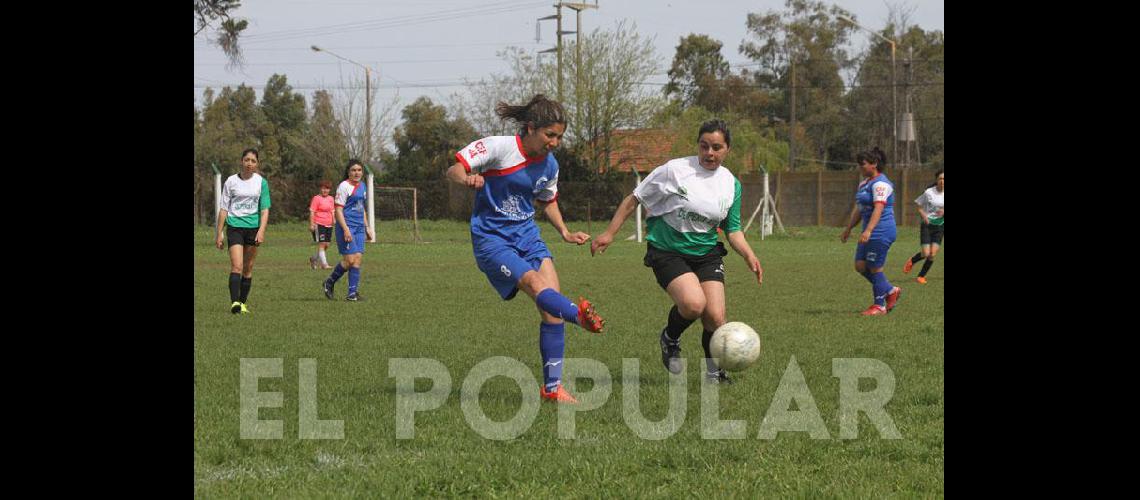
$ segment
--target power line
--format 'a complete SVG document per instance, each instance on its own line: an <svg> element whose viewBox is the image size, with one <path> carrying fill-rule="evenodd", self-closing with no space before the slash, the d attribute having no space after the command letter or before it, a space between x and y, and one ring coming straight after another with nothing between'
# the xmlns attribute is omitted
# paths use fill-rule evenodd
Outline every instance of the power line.
<svg viewBox="0 0 1140 500"><path fill-rule="evenodd" d="M498 61L498 58L485 58L475 59L467 58L465 59L449 59L427 60L405 60L383 61L371 61L377 64L403 64L426 63L444 63L486 61ZM338 62L276 62L274 63L247 63L243 66L317 66L340 65L344 63ZM227 66L227 63L196 63L195 66Z"/></svg>
<svg viewBox="0 0 1140 500"><path fill-rule="evenodd" d="M498 4L481 5L477 7L426 14L395 17L387 19L331 25L310 28L287 30L247 36L243 39L243 43L250 45L263 43L314 37L332 34L339 34L369 30L401 27L457 18L470 18L535 8L546 5L546 2L539 2L517 3L506 5L502 2Z"/></svg>
<svg viewBox="0 0 1140 500"><path fill-rule="evenodd" d="M325 49L338 51L347 50L388 49L407 49L430 48L451 48L477 46L500 46L505 47L523 45L540 45L533 42L475 42L471 43L433 44L391 45L330 47ZM243 52L253 52L298 51L311 52L311 46L305 47L273 48L242 48ZM195 46L195 49L215 49L215 45L203 45Z"/></svg>

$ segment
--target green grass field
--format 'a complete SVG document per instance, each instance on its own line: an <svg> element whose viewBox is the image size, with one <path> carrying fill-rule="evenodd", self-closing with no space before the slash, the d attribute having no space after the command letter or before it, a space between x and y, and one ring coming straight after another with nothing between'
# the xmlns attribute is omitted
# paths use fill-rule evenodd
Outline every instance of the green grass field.
<svg viewBox="0 0 1140 500"><path fill-rule="evenodd" d="M247 316L228 313L228 255L214 248L212 228L195 227L195 431L194 468L196 496L544 496L605 497L748 496L944 496L944 252L922 286L901 273L902 263L918 249L917 228L904 228L890 252L886 275L904 290L898 308L887 317L859 317L871 300L870 285L852 270L853 242L839 244L837 228L795 228L760 243L757 232L748 237L766 272L760 287L734 252L725 257L728 319L751 324L760 334L764 351L757 365L735 375L736 384L719 388L720 418L745 421L744 439L702 439L700 398L703 367L699 321L685 332L687 411L678 432L663 440L641 440L623 420L623 357L640 359L640 407L646 419L661 420L669 409L669 376L661 365L657 338L671 303L642 262L644 245L620 240L603 256L591 258L588 248L562 243L546 223L541 224L566 295L590 297L607 321L607 332L599 337L568 324L565 356L601 361L612 376L612 394L601 408L576 414L576 439L559 439L557 407L544 403L530 428L514 440L485 440L468 424L460 405L460 387L473 366L494 355L517 358L542 382L537 336L539 318L533 302L524 295L502 302L475 265L465 223L423 221L423 244L412 244L406 227L381 222L380 243L366 248L361 291L367 302L345 302L346 278L337 283L337 301L327 301L319 287L328 271L310 271L306 258L315 248L302 224L272 225L257 262ZM885 440L866 415L859 415L857 439L839 439L840 379L832 375L832 358L873 358L891 367L897 385L886 409L903 438ZM415 438L396 440L396 385L389 372L389 358L435 358L448 368L452 384L447 401L438 409L416 413ZM831 439L811 439L807 432L781 432L775 440L756 437L792 356L801 370ZM258 419L283 421L283 439L241 439L240 358L281 358L284 377L260 379L258 391L282 393L283 406L259 409ZM343 421L344 439L299 439L299 362L303 357L316 359L318 418ZM484 386L478 400L491 420L506 421L521 407L524 396L512 380L497 376ZM875 382L863 379L858 390L872 391ZM584 383L576 391L580 395L600 386ZM419 380L416 390L427 391L431 383ZM586 224L571 223L571 230L586 230ZM329 262L339 257L332 245Z"/></svg>

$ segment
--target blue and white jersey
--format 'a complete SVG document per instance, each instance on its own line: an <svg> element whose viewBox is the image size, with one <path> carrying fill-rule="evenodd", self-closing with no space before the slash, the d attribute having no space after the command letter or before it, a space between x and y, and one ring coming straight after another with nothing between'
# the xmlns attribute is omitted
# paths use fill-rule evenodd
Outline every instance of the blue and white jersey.
<svg viewBox="0 0 1140 500"><path fill-rule="evenodd" d="M470 222L473 239L484 238L493 238L508 242L532 241L539 239L539 230L534 221L535 209L533 201L552 202L557 199L557 182L559 167L552 152L532 158L525 155L520 136L492 136L475 141L455 154L456 158L464 166L468 173L474 172L483 175L485 180L483 188L476 193L474 208Z"/></svg>
<svg viewBox="0 0 1140 500"><path fill-rule="evenodd" d="M362 182L354 183L348 180L344 180L339 185L336 191L335 198L335 205L339 207L343 207L343 213L346 224L352 229L359 229L363 230L366 227L365 222L365 204L367 197L367 186Z"/></svg>
<svg viewBox="0 0 1140 500"><path fill-rule="evenodd" d="M864 231L869 221L875 205L883 203L884 207L879 220L871 235L871 240L886 241L893 241L897 238L895 219L893 213L893 208L895 201L893 185L885 175L880 173L879 175L861 182L856 192L856 201L860 209Z"/></svg>

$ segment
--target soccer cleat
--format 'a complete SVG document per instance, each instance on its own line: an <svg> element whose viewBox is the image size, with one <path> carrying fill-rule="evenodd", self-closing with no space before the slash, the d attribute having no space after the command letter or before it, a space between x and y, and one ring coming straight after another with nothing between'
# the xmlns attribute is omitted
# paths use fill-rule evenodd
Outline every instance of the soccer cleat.
<svg viewBox="0 0 1140 500"><path fill-rule="evenodd" d="M364 300L362 296L358 293L350 293L346 298L347 301L362 301Z"/></svg>
<svg viewBox="0 0 1140 500"><path fill-rule="evenodd" d="M242 307L242 303L236 301L231 304L231 313L233 314L237 314L241 311Z"/></svg>
<svg viewBox="0 0 1140 500"><path fill-rule="evenodd" d="M663 329L660 335L660 342L662 354L662 360L663 364L670 373L676 374L680 374L683 369L681 358L681 351L679 338L676 342L669 340L664 329Z"/></svg>
<svg viewBox="0 0 1140 500"><path fill-rule="evenodd" d="M913 261L908 259L904 264L903 273L907 274L912 270L913 266Z"/></svg>
<svg viewBox="0 0 1140 500"><path fill-rule="evenodd" d="M886 308L887 312L891 312L896 305L898 300L901 296L901 289L902 288L895 286L890 293L887 294L886 299Z"/></svg>
<svg viewBox="0 0 1140 500"><path fill-rule="evenodd" d="M312 270L316 270L317 268L317 261L316 257L310 255L309 260L310 266Z"/></svg>
<svg viewBox="0 0 1140 500"><path fill-rule="evenodd" d="M705 376L705 380L707 383L720 384L726 384L730 385L734 383L734 381L728 377L724 370L719 370L716 372L707 372Z"/></svg>
<svg viewBox="0 0 1140 500"><path fill-rule="evenodd" d="M925 277L924 277L921 276L916 278L916 282L923 285L927 284L927 281Z"/></svg>
<svg viewBox="0 0 1140 500"><path fill-rule="evenodd" d="M323 283L323 291L327 299L332 300L334 299L333 291L334 284L327 279Z"/></svg>
<svg viewBox="0 0 1140 500"><path fill-rule="evenodd" d="M876 304L874 304L860 314L863 316L885 315L887 312L885 308Z"/></svg>
<svg viewBox="0 0 1140 500"><path fill-rule="evenodd" d="M595 310L592 304L587 300L580 296L578 297L578 324L583 328L591 332L598 333L602 333L605 321Z"/></svg>
<svg viewBox="0 0 1140 500"><path fill-rule="evenodd" d="M241 303L241 305L240 310L241 314L250 314L250 311L245 303Z"/></svg>
<svg viewBox="0 0 1140 500"><path fill-rule="evenodd" d="M540 395L543 400L552 401L558 403L578 404L578 401L564 389L560 382L555 391L547 392L545 386L540 386Z"/></svg>

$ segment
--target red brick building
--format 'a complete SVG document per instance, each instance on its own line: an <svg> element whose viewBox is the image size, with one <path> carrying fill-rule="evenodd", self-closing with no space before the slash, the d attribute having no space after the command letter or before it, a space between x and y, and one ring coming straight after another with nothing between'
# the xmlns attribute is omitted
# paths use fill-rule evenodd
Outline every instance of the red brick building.
<svg viewBox="0 0 1140 500"><path fill-rule="evenodd" d="M638 129L636 130L615 130L611 136L611 145L612 149L609 155L609 163L615 171L628 172L635 168L642 173L646 173L672 159L671 152L673 140L667 129ZM599 173L605 173L605 165L599 165Z"/></svg>

